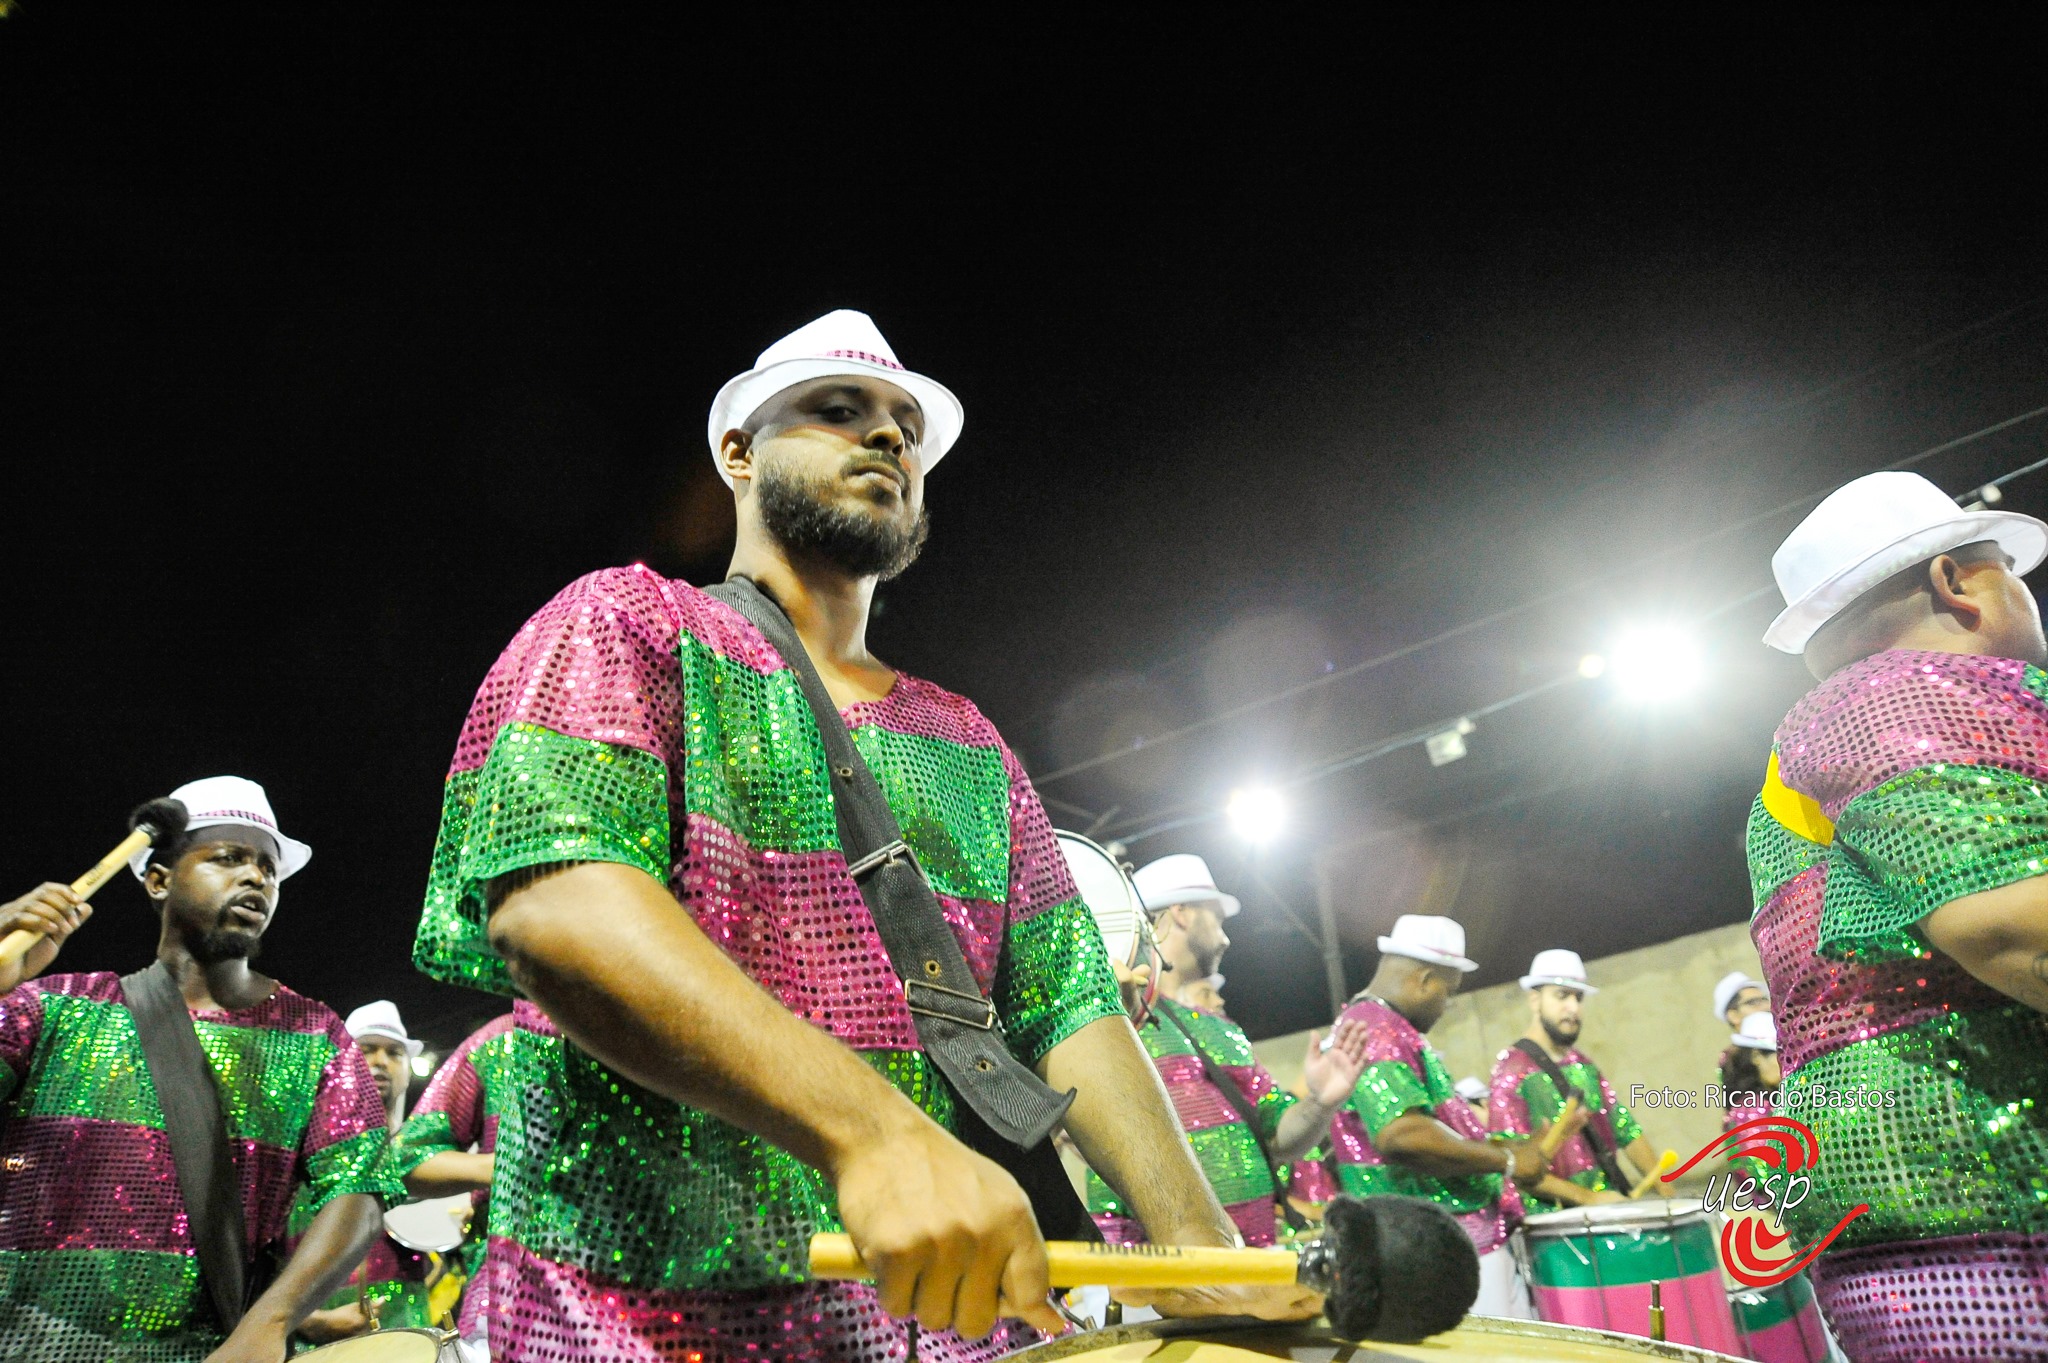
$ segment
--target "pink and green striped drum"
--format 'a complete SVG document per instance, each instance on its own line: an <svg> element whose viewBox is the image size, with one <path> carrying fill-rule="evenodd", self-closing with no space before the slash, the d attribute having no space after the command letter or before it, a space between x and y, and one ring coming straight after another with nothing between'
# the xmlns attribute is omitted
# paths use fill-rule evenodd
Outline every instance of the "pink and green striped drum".
<svg viewBox="0 0 2048 1363"><path fill-rule="evenodd" d="M1830 1357L1828 1338L1812 1287L1803 1273L1767 1288L1742 1288L1729 1294L1730 1306L1743 1341L1742 1354L1761 1363L1825 1363Z"/></svg>
<svg viewBox="0 0 2048 1363"><path fill-rule="evenodd" d="M1538 1316L1549 1322L1648 1336L1653 1282L1660 1284L1667 1339L1729 1354L1739 1353L1740 1343L1723 1280L1713 1224L1698 1200L1648 1199L1580 1207L1531 1217L1524 1224L1518 1248Z"/></svg>

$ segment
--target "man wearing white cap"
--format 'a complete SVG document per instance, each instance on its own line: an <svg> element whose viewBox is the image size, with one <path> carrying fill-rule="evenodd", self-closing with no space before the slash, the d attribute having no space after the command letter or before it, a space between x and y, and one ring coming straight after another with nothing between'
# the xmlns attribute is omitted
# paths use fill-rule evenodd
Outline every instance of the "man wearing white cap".
<svg viewBox="0 0 2048 1363"><path fill-rule="evenodd" d="M125 979L110 972L42 976L0 997L0 1099L8 1100L0 1138L0 1308L0 1339L9 1358L76 1361L124 1357L215 1363L275 1363L295 1326L344 1279L379 1229L382 1205L403 1195L380 1167L386 1140L383 1106L359 1051L332 1010L249 968L278 907L281 881L305 866L311 849L282 833L261 786L238 777L194 781L172 793L189 813L185 832L137 855L132 867L162 919L155 964ZM265 1288L264 1275L283 1255L293 1197L304 1196L311 1225ZM218 1103L214 1137L186 1094ZM203 1200L187 1203L184 1187L206 1188ZM165 1109L182 1113L174 1130Z"/></svg>
<svg viewBox="0 0 2048 1363"><path fill-rule="evenodd" d="M1531 1314L1526 1286L1515 1271L1506 1242L1523 1213L1519 1189L1534 1189L1548 1175L1547 1161L1532 1140L1490 1137L1483 1121L1459 1095L1443 1058L1425 1038L1476 963L1466 956L1463 926L1446 916L1400 915L1391 933L1377 939L1382 956L1371 982L1345 1009L1338 1022L1355 1021L1367 1028L1367 1063L1350 1101L1333 1123L1332 1160L1342 1191L1358 1196L1393 1193L1429 1199L1456 1215L1480 1253L1481 1285L1476 1313L1525 1317Z"/></svg>
<svg viewBox="0 0 2048 1363"><path fill-rule="evenodd" d="M966 1103L939 1066L958 1066L962 1027L1002 1037L1010 1060L1074 1099L1063 1126L1159 1242L1229 1244L1236 1230L1207 1187L1127 1019L1101 943L1023 769L989 721L965 698L889 666L867 647L875 586L909 566L925 536L927 480L962 431L962 405L946 387L904 367L865 314L839 310L792 332L718 392L706 428L710 457L734 496L738 536L727 582L709 593L636 566L590 573L530 619L485 678L458 741L414 959L430 976L533 999L564 1034L512 1048L531 1099L497 1146L488 1259L492 1352L497 1358L903 1357L913 1314L921 1359L992 1358L1033 1337L1009 1320L1057 1331L1033 1209L1011 1172L956 1140ZM1165 1295L1161 1310L1307 1316L1318 1302L1296 1290L1218 1291ZM879 1274L875 1287L807 1281L808 1237L844 1226ZM901 918L880 931L863 895L893 886L938 916L916 961L899 958ZM900 827L851 869L840 819ZM825 756L850 728L853 762ZM905 867L930 884L914 895Z"/></svg>
<svg viewBox="0 0 2048 1363"><path fill-rule="evenodd" d="M1960 509L1932 483L1908 473L1861 477L1828 497L1775 552L1772 565L1786 603L1764 641L1803 658L1819 683L1783 720L1748 827L1756 941L1770 987L1786 1114L1810 1125L1820 1150L1812 1194L1783 1213L1794 1247L1813 1244L1861 1206L1809 1271L1842 1348L1861 1363L1919 1358L2048 1357L2048 1206L2039 1191L2048 1156L2048 740L2048 641L2023 575L2048 553L2048 526L2030 516Z"/></svg>
<svg viewBox="0 0 2048 1363"><path fill-rule="evenodd" d="M1279 1170L1306 1154L1327 1135L1334 1110L1349 1097L1364 1064L1364 1030L1348 1023L1335 1028L1330 1046L1312 1034L1303 1068L1308 1095L1300 1100L1280 1088L1253 1056L1247 1035L1228 1018L1190 1002L1190 986L1208 987L1229 941L1221 920L1237 913L1239 901L1218 889L1202 857L1177 853L1140 867L1133 878L1150 921L1165 976L1161 993L1139 1025L1139 1036L1152 1058L1208 1181L1250 1247L1272 1246L1278 1238ZM1132 1244L1147 1238L1117 1193L1092 1171L1087 1180L1089 1209L1107 1242Z"/></svg>
<svg viewBox="0 0 2048 1363"><path fill-rule="evenodd" d="M380 1234L346 1283L299 1328L301 1337L314 1343L324 1343L381 1328L415 1328L433 1325L425 1284L431 1265L423 1254L395 1241L389 1234ZM423 1051L423 1043L409 1035L395 1002L380 999L352 1010L343 1024L364 1056L385 1109L387 1129L395 1133L402 1124L413 1059ZM304 1208L294 1208L295 1231L303 1228ZM401 1171L387 1165L387 1173L395 1177Z"/></svg>
<svg viewBox="0 0 2048 1363"><path fill-rule="evenodd" d="M1598 990L1588 982L1582 958L1568 949L1539 951L1520 983L1529 999L1531 1021L1522 1038L1499 1054L1491 1077L1489 1124L1494 1130L1540 1139L1561 1113L1568 1096L1580 1098L1585 1124L1550 1156L1550 1174L1529 1194L1532 1212L1621 1199L1634 1181L1655 1167L1656 1157L1632 1113L1618 1102L1614 1089L1576 1043L1581 1031L1583 1001ZM1622 1168L1617 1157L1626 1152L1634 1174Z"/></svg>

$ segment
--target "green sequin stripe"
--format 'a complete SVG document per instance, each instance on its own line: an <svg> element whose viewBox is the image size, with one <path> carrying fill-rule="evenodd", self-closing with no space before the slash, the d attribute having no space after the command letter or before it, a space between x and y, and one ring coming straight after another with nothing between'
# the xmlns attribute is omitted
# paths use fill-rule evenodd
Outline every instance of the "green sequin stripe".
<svg viewBox="0 0 2048 1363"><path fill-rule="evenodd" d="M337 1291L325 1302L324 1309L334 1309L361 1303L375 1306L379 1329L426 1328L433 1324L429 1311L428 1292L422 1284L406 1280L387 1280L360 1286L351 1284Z"/></svg>
<svg viewBox="0 0 2048 1363"><path fill-rule="evenodd" d="M391 1162L388 1135L384 1129L378 1128L334 1142L306 1156L306 1170L310 1185L309 1208L315 1213L334 1198L349 1193L363 1193L377 1198L387 1208L408 1199L400 1172Z"/></svg>
<svg viewBox="0 0 2048 1363"><path fill-rule="evenodd" d="M33 1065L41 1080L21 1094L20 1109L24 1115L97 1119L163 1129L165 1118L148 1068L135 1062L141 1051L132 1016L122 1004L54 993L44 993L45 1020ZM225 1122L231 1136L287 1150L296 1150L310 1118L321 1075L337 1050L325 1035L226 1025L195 1017L195 1032L216 1073L260 1075L260 1084L226 1086Z"/></svg>
<svg viewBox="0 0 2048 1363"><path fill-rule="evenodd" d="M836 849L839 841L822 742L799 683L787 668L766 674L728 660L685 633L678 646L685 711L683 795L688 813L709 818L736 832L755 849L797 853ZM863 724L852 735L937 891L957 897L999 902L1007 899L1009 874L1009 782L999 748L970 746Z"/></svg>
<svg viewBox="0 0 2048 1363"><path fill-rule="evenodd" d="M516 722L500 730L482 767L452 774L445 783L442 819L414 950L415 966L433 978L510 995L516 992L505 965L488 943L482 887L490 878L524 867L567 861L611 861L639 867L666 884L670 858L666 769L659 760L637 749L566 736L537 725Z"/></svg>
<svg viewBox="0 0 2048 1363"><path fill-rule="evenodd" d="M1794 833L1769 814L1760 796L1753 802L1747 826L1746 849L1752 884L1753 914L1758 911L1791 879L1826 859L1828 848Z"/></svg>
<svg viewBox="0 0 2048 1363"><path fill-rule="evenodd" d="M1818 950L1833 960L1853 955L1872 961L1918 958L1926 949L1912 929L1924 916L1954 899L2003 886L2048 871L2048 793L2033 779L1998 767L1937 763L1900 775L1852 799L1836 821L1836 837L1823 904Z"/></svg>
<svg viewBox="0 0 2048 1363"><path fill-rule="evenodd" d="M393 1135L386 1158L387 1166L393 1174L401 1178L411 1174L421 1164L435 1155L457 1151L449 1115L444 1112L425 1112L407 1118L398 1132Z"/></svg>
<svg viewBox="0 0 2048 1363"><path fill-rule="evenodd" d="M993 994L1010 1049L1028 1064L1034 1064L1057 1044L1093 1021L1123 1014L1122 1003L1101 934L1085 904L1077 897L1010 924Z"/></svg>
<svg viewBox="0 0 2048 1363"><path fill-rule="evenodd" d="M1277 1191L1274 1179L1254 1137L1241 1121L1189 1133L1187 1139L1204 1174L1219 1203L1227 1206L1240 1203L1275 1200ZM1087 1180L1087 1200L1089 1212L1131 1215L1110 1186L1091 1170Z"/></svg>
<svg viewBox="0 0 2048 1363"><path fill-rule="evenodd" d="M1421 1080L1409 1065L1395 1060L1370 1063L1362 1073L1350 1102L1362 1121L1369 1137L1374 1137L1390 1122L1407 1112L1417 1109L1433 1111L1440 1099L1433 1099ZM1425 1051L1425 1064L1430 1053Z"/></svg>
<svg viewBox="0 0 2048 1363"><path fill-rule="evenodd" d="M1994 1231L2048 1234L2048 1109L2048 1018L2016 1003L1983 1012L1952 1014L1844 1047L1810 1061L1786 1079L1786 1114L1812 1128L1820 1150L1812 1194L1786 1214L1787 1225L1803 1243L1826 1233L1840 1216L1862 1201L1871 1205L1835 1242L1842 1247ZM1815 1095L1851 1094L1859 1088L1898 1095L1896 1107L1821 1104Z"/></svg>
<svg viewBox="0 0 2048 1363"><path fill-rule="evenodd" d="M123 1361L196 1360L211 1352L221 1338L193 1318L201 1296L196 1257L179 1252L102 1250L0 1251L0 1304L35 1303L34 1312L10 1311L12 1337L4 1341L9 1359L114 1357ZM210 1320L211 1309L197 1308Z"/></svg>
<svg viewBox="0 0 2048 1363"><path fill-rule="evenodd" d="M1339 1162L1337 1172L1343 1191L1359 1197L1393 1194L1417 1197L1433 1202L1456 1214L1479 1211L1492 1207L1501 1197L1501 1175L1479 1175L1440 1179L1417 1175L1392 1164L1367 1165Z"/></svg>

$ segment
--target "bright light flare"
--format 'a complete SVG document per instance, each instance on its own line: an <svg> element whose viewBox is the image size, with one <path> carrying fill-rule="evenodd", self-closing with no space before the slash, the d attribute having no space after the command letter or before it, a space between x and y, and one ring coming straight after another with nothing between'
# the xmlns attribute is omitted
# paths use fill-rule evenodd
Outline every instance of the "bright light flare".
<svg viewBox="0 0 2048 1363"><path fill-rule="evenodd" d="M412 1072L416 1077L425 1078L432 1074L437 1058L433 1053L424 1051L411 1059L410 1065Z"/></svg>
<svg viewBox="0 0 2048 1363"><path fill-rule="evenodd" d="M1704 656L1698 641L1687 631L1675 625L1663 624L1637 627L1622 635L1608 652L1605 669L1624 698L1641 703L1658 703L1682 697L1693 691L1703 679Z"/></svg>
<svg viewBox="0 0 2048 1363"><path fill-rule="evenodd" d="M1285 826L1288 807L1279 792L1269 787L1253 786L1239 788L1231 792L1226 807L1226 814L1233 827L1241 837L1256 844L1264 844L1276 838Z"/></svg>
<svg viewBox="0 0 2048 1363"><path fill-rule="evenodd" d="M1578 676L1589 680L1596 679L1605 673L1609 662L1603 655L1596 653L1588 653L1581 658L1577 666Z"/></svg>

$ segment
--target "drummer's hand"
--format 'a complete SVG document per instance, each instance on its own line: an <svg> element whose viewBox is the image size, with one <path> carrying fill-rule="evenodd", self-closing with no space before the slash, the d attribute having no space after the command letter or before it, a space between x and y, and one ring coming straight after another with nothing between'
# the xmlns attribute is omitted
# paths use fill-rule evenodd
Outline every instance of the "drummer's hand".
<svg viewBox="0 0 2048 1363"><path fill-rule="evenodd" d="M310 1313L298 1327L298 1333L313 1344L323 1344L347 1338L367 1330L371 1323L357 1302L348 1302L342 1306Z"/></svg>
<svg viewBox="0 0 2048 1363"><path fill-rule="evenodd" d="M219 1347L206 1357L205 1363L278 1363L287 1356L289 1331L280 1320L259 1321L252 1315L245 1318Z"/></svg>
<svg viewBox="0 0 2048 1363"><path fill-rule="evenodd" d="M1119 986L1125 1011L1134 1021L1142 1016L1145 1010L1145 997L1149 989L1152 969L1149 964L1142 964L1133 968L1112 960L1111 965Z"/></svg>
<svg viewBox="0 0 2048 1363"><path fill-rule="evenodd" d="M1502 1141L1503 1146L1513 1152L1514 1183L1524 1191L1533 1192L1549 1173L1548 1161L1535 1140L1525 1140Z"/></svg>
<svg viewBox="0 0 2048 1363"><path fill-rule="evenodd" d="M1323 1296L1297 1284L1259 1286L1223 1286L1166 1290L1120 1289L1112 1291L1111 1298L1125 1305L1152 1307L1164 1317L1199 1317L1246 1316L1275 1321L1306 1321L1322 1313Z"/></svg>
<svg viewBox="0 0 2048 1363"><path fill-rule="evenodd" d="M984 1337L999 1318L1018 1318L1051 1336L1063 1333L1067 1325L1051 1305L1046 1251L1027 1198L1007 1171L967 1148L920 1114L893 1138L868 1144L848 1155L834 1170L840 1217L865 1262L875 1273L879 1303L892 1317L915 1317L928 1330L953 1329L970 1340Z"/></svg>
<svg viewBox="0 0 2048 1363"><path fill-rule="evenodd" d="M1593 1205L1626 1201L1628 1196L1612 1189L1603 1188L1589 1193L1582 1205Z"/></svg>
<svg viewBox="0 0 2048 1363"><path fill-rule="evenodd" d="M0 905L0 939L19 929L42 935L17 962L0 965L0 993L9 990L22 981L36 977L51 964L65 940L92 915L92 907L67 886L49 881L13 901Z"/></svg>

